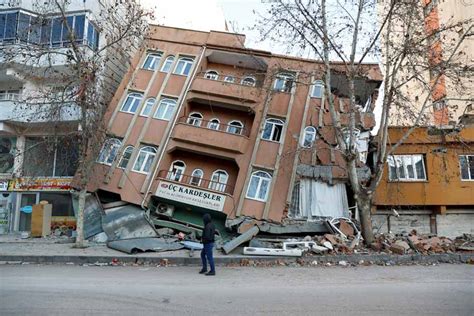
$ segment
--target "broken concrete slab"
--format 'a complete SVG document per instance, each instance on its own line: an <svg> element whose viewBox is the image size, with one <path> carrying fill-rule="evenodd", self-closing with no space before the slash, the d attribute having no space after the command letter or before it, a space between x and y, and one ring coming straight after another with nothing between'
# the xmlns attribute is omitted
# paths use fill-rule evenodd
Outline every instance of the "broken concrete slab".
<svg viewBox="0 0 474 316"><path fill-rule="evenodd" d="M296 222L281 224L275 224L266 222L258 225L261 232L272 234L289 234L287 235L296 234L305 234L328 233L329 231L324 221L317 221L313 222L303 221L294 221Z"/></svg>
<svg viewBox="0 0 474 316"><path fill-rule="evenodd" d="M243 254L245 255L249 255L276 256L282 256L301 257L303 252L301 249L284 249L266 248L262 248L244 247Z"/></svg>
<svg viewBox="0 0 474 316"><path fill-rule="evenodd" d="M334 249L332 245L329 241L324 241L323 244L323 246L330 250L333 250Z"/></svg>
<svg viewBox="0 0 474 316"><path fill-rule="evenodd" d="M339 230L346 236L354 236L354 228L344 220L341 219L340 222Z"/></svg>
<svg viewBox="0 0 474 316"><path fill-rule="evenodd" d="M228 254L237 247L245 242L246 242L250 240L260 232L259 227L255 226L248 230L243 234L239 236L224 244L222 248L225 254Z"/></svg>
<svg viewBox="0 0 474 316"><path fill-rule="evenodd" d="M321 254L329 251L329 249L328 248L317 245L313 245L311 249L314 253L319 254Z"/></svg>
<svg viewBox="0 0 474 316"><path fill-rule="evenodd" d="M167 240L160 238L135 238L131 239L117 240L106 243L109 248L121 251L126 253L133 254L140 252L146 252L150 251L159 252L177 250L184 248L184 245L179 243L174 240Z"/></svg>

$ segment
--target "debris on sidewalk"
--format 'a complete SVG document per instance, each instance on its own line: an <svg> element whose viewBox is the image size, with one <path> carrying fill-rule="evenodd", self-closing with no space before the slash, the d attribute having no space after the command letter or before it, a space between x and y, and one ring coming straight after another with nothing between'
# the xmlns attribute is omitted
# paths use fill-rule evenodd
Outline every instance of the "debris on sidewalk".
<svg viewBox="0 0 474 316"><path fill-rule="evenodd" d="M147 252L151 251L156 252L169 251L178 250L184 248L185 246L175 240L166 240L162 238L136 238L132 239L128 239L111 241L107 243L107 247L127 253L131 254L135 254L141 252Z"/></svg>

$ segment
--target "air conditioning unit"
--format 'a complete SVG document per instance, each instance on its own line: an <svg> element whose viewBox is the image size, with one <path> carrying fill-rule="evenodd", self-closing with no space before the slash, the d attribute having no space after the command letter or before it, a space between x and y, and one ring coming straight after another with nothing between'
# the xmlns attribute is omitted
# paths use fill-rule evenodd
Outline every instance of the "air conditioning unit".
<svg viewBox="0 0 474 316"><path fill-rule="evenodd" d="M163 216L170 217L173 215L174 209L174 205L167 204L163 203L159 203L157 206L155 211L157 215Z"/></svg>

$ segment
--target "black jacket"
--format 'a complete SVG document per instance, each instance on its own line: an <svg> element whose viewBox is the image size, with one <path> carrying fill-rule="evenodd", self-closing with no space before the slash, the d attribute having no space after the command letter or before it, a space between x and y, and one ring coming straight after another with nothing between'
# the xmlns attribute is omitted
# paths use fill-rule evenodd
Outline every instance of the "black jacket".
<svg viewBox="0 0 474 316"><path fill-rule="evenodd" d="M211 222L211 218L209 214L206 214L203 216L204 228L202 236L202 243L205 244L212 243L216 240L214 238L215 232L215 227L213 223Z"/></svg>

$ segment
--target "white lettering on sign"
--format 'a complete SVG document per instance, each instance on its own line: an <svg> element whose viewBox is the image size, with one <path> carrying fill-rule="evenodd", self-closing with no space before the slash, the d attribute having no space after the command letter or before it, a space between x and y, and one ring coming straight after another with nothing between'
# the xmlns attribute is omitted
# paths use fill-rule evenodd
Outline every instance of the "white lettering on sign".
<svg viewBox="0 0 474 316"><path fill-rule="evenodd" d="M158 188L156 192L156 196L175 201L222 212L224 207L225 199L225 195L218 194L194 188L192 188L169 182L160 181Z"/></svg>

